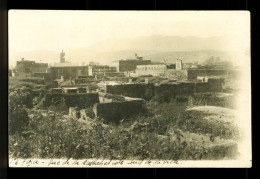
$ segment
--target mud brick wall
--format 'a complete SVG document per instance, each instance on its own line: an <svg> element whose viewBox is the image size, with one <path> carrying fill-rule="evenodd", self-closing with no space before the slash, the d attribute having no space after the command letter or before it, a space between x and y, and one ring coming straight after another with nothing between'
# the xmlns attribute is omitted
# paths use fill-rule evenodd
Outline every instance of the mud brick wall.
<svg viewBox="0 0 260 179"><path fill-rule="evenodd" d="M222 87L224 83L224 79L220 78L221 79L208 79L208 83L210 90L209 88L209 92L220 92L222 91Z"/></svg>
<svg viewBox="0 0 260 179"><path fill-rule="evenodd" d="M155 94L159 95L160 94L166 94L170 98L178 96L182 96L189 95L193 93L200 92L207 92L210 90L209 85L208 83L177 83L175 84L161 84L160 86L156 86L155 89Z"/></svg>
<svg viewBox="0 0 260 179"><path fill-rule="evenodd" d="M148 99L154 96L154 85L152 84L124 84L122 85L107 85L106 87L106 91L104 92L108 93L121 95L129 97L138 98Z"/></svg>
<svg viewBox="0 0 260 179"><path fill-rule="evenodd" d="M174 97L179 94L179 85L181 84L177 83L175 84L161 84L160 86L156 86L155 89L155 90L154 94L156 95L165 94L163 95L168 95L169 99L170 98Z"/></svg>
<svg viewBox="0 0 260 179"><path fill-rule="evenodd" d="M52 99L55 98L64 98L65 100L65 105L68 107L73 107L77 106L80 109L90 107L94 105L95 103L99 103L99 100L98 93L89 93L83 94L85 93L67 94L62 94L64 93L58 94L53 94L48 93L45 97L45 101L43 103L43 107L47 107L51 105L52 105Z"/></svg>
<svg viewBox="0 0 260 179"><path fill-rule="evenodd" d="M125 101L125 97L123 96L118 95L114 94L104 93L99 93L99 97L100 103L109 102L120 102Z"/></svg>
<svg viewBox="0 0 260 179"><path fill-rule="evenodd" d="M206 83L199 82L195 84L195 93L201 93L208 92L210 90L208 82Z"/></svg>
<svg viewBox="0 0 260 179"><path fill-rule="evenodd" d="M142 98L146 100L149 100L156 95L162 95L160 94L166 95L170 98L178 96L184 96L189 95L193 93L216 92L220 92L222 91L222 87L223 79L209 79L209 82L205 83L200 82L198 83L184 83L166 84L162 84L159 86L155 86L152 84L133 84L111 85L107 85L106 88L106 93L108 93L126 96L136 98Z"/></svg>
<svg viewBox="0 0 260 179"><path fill-rule="evenodd" d="M134 116L144 112L144 108L143 105L144 101L142 100L134 100L132 101L117 102L107 103L99 103L95 104L93 110L97 118L98 117L103 118L105 123L109 123L111 122L115 123L119 123L119 121L123 119L127 119Z"/></svg>
<svg viewBox="0 0 260 179"><path fill-rule="evenodd" d="M87 91L87 89L82 87L80 88L78 88L78 92L81 93L86 93Z"/></svg>
<svg viewBox="0 0 260 179"><path fill-rule="evenodd" d="M180 83L179 88L179 94L191 94L195 92L195 83Z"/></svg>
<svg viewBox="0 0 260 179"><path fill-rule="evenodd" d="M151 64L151 60L120 60L119 63L119 72L130 71L135 71L136 67L138 66L136 65L147 65Z"/></svg>
<svg viewBox="0 0 260 179"><path fill-rule="evenodd" d="M84 109L80 110L80 118L84 120L93 119L95 118L95 114L93 110L93 108L86 108L88 109Z"/></svg>

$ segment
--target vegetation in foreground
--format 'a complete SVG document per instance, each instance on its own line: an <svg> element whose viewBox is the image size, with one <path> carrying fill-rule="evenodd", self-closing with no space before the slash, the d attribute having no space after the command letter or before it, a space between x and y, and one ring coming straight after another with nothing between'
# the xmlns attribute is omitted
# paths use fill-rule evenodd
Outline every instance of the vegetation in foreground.
<svg viewBox="0 0 260 179"><path fill-rule="evenodd" d="M188 102L180 102L173 100L166 102L161 101L162 97L156 97L145 105L150 113L145 115L122 121L119 125L104 125L101 119L93 119L86 121L79 120L68 116L61 106L58 108L51 107L46 111L35 110L25 105L31 100L27 90L22 87L19 91L11 90L9 96L9 154L10 158L65 158L84 159L88 158L111 159L153 159L176 160L233 159L237 156L237 146L235 140L229 132L225 133L214 132L213 134L208 131L202 129L196 133L190 133L189 129L183 127L182 118L187 116L181 114L187 109Z"/></svg>

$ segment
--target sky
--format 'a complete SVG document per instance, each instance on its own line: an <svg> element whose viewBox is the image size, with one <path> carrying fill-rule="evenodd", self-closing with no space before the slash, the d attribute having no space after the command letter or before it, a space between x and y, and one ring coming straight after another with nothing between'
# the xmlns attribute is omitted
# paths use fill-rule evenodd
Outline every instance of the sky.
<svg viewBox="0 0 260 179"><path fill-rule="evenodd" d="M166 11L52 11L40 10L36 11L30 10L9 10L9 54L26 51L39 50L50 50L59 52L63 49L80 48L85 48L109 38L132 38L140 36L158 35L173 36L194 36L203 37L226 36L233 40L239 41L242 44L249 39L250 28L249 12L243 11Z"/></svg>

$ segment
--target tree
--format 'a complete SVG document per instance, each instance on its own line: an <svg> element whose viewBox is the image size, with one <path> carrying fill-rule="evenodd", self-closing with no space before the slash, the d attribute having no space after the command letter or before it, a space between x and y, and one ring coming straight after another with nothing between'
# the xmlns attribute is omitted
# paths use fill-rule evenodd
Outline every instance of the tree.
<svg viewBox="0 0 260 179"><path fill-rule="evenodd" d="M8 119L9 129L9 134L13 134L18 133L20 134L29 123L29 119L28 114L24 107L23 107L20 105L19 105L11 111L9 111Z"/></svg>
<svg viewBox="0 0 260 179"><path fill-rule="evenodd" d="M33 101L30 93L26 87L22 87L21 89L12 89L10 93L9 94L8 115L9 131L11 135L17 132L19 133L23 131L24 127L25 127L28 125L29 121L28 112L27 114L26 107L32 107L33 103Z"/></svg>
<svg viewBox="0 0 260 179"><path fill-rule="evenodd" d="M33 101L32 96L29 90L29 89L24 86L19 89L12 89L12 90L9 94L9 109L12 110L19 105L24 105L28 108L31 108L33 105Z"/></svg>

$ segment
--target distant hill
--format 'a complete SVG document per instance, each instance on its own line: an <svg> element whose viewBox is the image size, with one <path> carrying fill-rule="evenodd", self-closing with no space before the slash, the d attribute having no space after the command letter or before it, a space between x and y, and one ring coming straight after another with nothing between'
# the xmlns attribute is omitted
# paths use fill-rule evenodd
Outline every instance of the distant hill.
<svg viewBox="0 0 260 179"><path fill-rule="evenodd" d="M215 50L210 50L188 51L171 51L167 52L155 51L130 50L117 51L113 52L95 52L87 50L81 49L72 49L67 51L66 52L66 60L72 63L77 63L81 64L83 63L87 64L89 61L93 61L98 62L101 64L105 64L109 65L112 61L117 60L124 59L128 59L133 57L134 53L136 53L140 56L144 56L144 59L149 59L155 62L163 62L165 57L168 63L175 63L177 58L182 59L184 63L187 62L202 62L211 57L218 57L222 60L231 60L232 58L228 52ZM21 59L23 56L27 60L35 60L36 62L49 63L59 62L59 52L41 51L33 51L29 52L20 53L13 55L10 59L14 64L9 64L14 66L16 61Z"/></svg>
<svg viewBox="0 0 260 179"><path fill-rule="evenodd" d="M229 48L229 44L225 36L218 37L204 38L192 36L183 37L179 36L169 36L153 35L151 36L142 36L130 39L111 38L96 44L90 47L91 50L102 51L119 51L133 49L139 50L160 51L194 51L207 49L216 50L226 50Z"/></svg>
<svg viewBox="0 0 260 179"><path fill-rule="evenodd" d="M95 61L104 64L110 64L112 61L127 58L132 58L135 52L136 53L145 59L149 59L156 61L162 62L165 57L168 62L174 63L177 58L183 59L183 62L201 62L212 56L216 57L220 57L221 60L230 60L230 55L224 50L227 46L227 43L224 37L219 37L205 38L189 36L190 37L168 36L164 36L154 35L152 36L145 36L129 39L125 39L111 38L87 48L77 48L65 50L66 54L66 60L72 63L87 63L90 61ZM46 50L38 50L36 51L32 51L22 52L10 55L10 65L15 65L16 61L21 59L23 57L28 60L34 60L37 62L41 62L50 63L59 62L59 52Z"/></svg>
<svg viewBox="0 0 260 179"><path fill-rule="evenodd" d="M151 59L152 61L163 62L165 57L167 62L171 63L175 63L176 61L176 59L182 59L184 63L187 62L187 63L192 62L196 62L200 63L211 57L218 57L223 61L228 61L232 59L232 57L229 53L224 51L210 50L201 50L197 51L178 51L164 52L156 54L148 55L144 55L145 59Z"/></svg>

